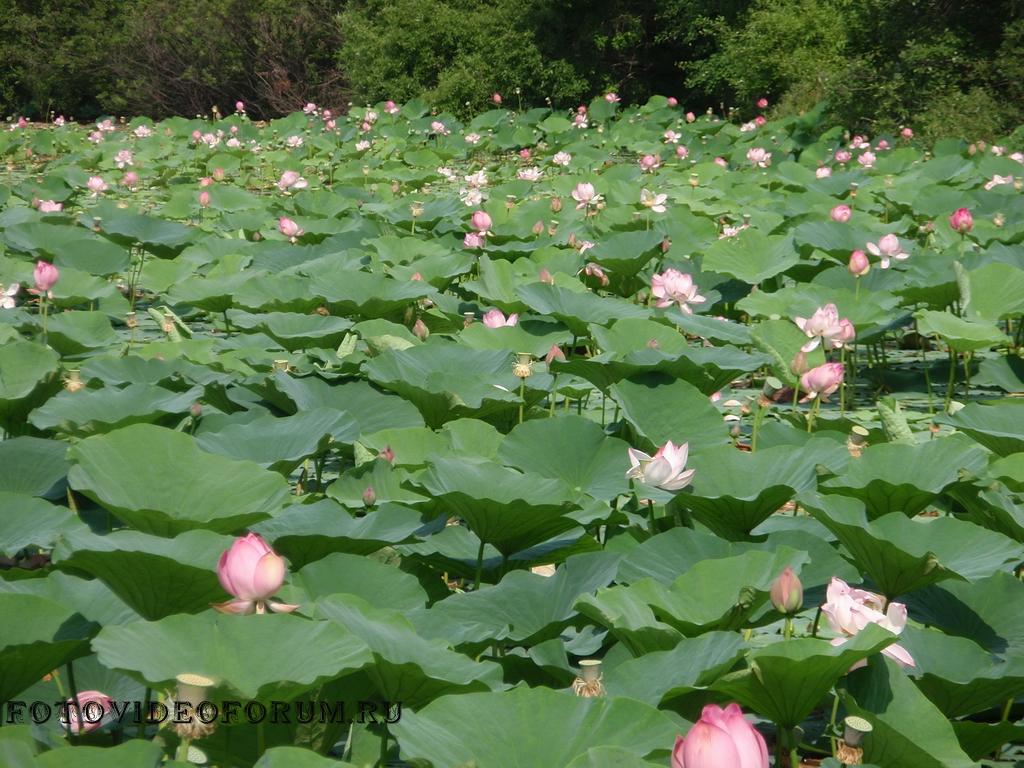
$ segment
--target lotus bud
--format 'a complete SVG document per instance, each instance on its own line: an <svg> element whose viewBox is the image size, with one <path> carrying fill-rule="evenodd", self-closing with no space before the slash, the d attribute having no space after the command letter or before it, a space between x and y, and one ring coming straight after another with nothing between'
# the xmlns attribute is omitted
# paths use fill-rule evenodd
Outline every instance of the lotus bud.
<svg viewBox="0 0 1024 768"><path fill-rule="evenodd" d="M488 232L492 225L492 219L487 213L481 210L473 212L471 219L471 226L481 234Z"/></svg>
<svg viewBox="0 0 1024 768"><path fill-rule="evenodd" d="M413 332L421 341L425 341L429 335L429 330L421 318L417 318L412 330Z"/></svg>
<svg viewBox="0 0 1024 768"><path fill-rule="evenodd" d="M545 227L544 223L542 220L538 220L532 227L532 231L535 236L539 236L544 233Z"/></svg>
<svg viewBox="0 0 1024 768"><path fill-rule="evenodd" d="M33 275L35 284L35 289L42 294L48 294L59 278L60 274L58 268L49 263L41 260L37 262Z"/></svg>
<svg viewBox="0 0 1024 768"><path fill-rule="evenodd" d="M218 167L213 170L213 176L214 180L219 181L223 181L226 175L223 168Z"/></svg>
<svg viewBox="0 0 1024 768"><path fill-rule="evenodd" d="M968 208L959 208L950 216L949 221L951 228L963 235L969 232L973 227L973 218Z"/></svg>
<svg viewBox="0 0 1024 768"><path fill-rule="evenodd" d="M566 357L559 346L557 344L553 344L545 358L545 362L549 366L555 361L566 362Z"/></svg>
<svg viewBox="0 0 1024 768"><path fill-rule="evenodd" d="M410 278L411 281L423 281L423 277L421 273L419 272L415 272Z"/></svg>
<svg viewBox="0 0 1024 768"><path fill-rule="evenodd" d="M778 612L785 614L795 614L803 605L803 591L801 582L791 567L787 566L772 584L770 591L770 599L772 604Z"/></svg>
<svg viewBox="0 0 1024 768"><path fill-rule="evenodd" d="M386 445L384 449L379 452L378 457L386 461L390 464L394 464L395 460L395 454L393 450L390 445Z"/></svg>
<svg viewBox="0 0 1024 768"><path fill-rule="evenodd" d="M222 587L237 599L211 606L221 612L238 614L265 613L268 609L275 612L292 612L300 606L277 603L269 600L283 584L287 569L285 561L258 534L250 533L243 537L236 538L231 547L223 552L217 566L218 577Z"/></svg>
<svg viewBox="0 0 1024 768"><path fill-rule="evenodd" d="M210 703L208 699L209 690L216 684L213 679L198 674L181 674L176 677L177 689L175 719L175 730L179 738L190 740L205 738L211 735L216 728L217 711L212 705L208 708L202 705ZM211 713L213 717L208 722Z"/></svg>
<svg viewBox="0 0 1024 768"><path fill-rule="evenodd" d="M671 246L671 241L667 236L662 239L660 246L662 253L667 253Z"/></svg>
<svg viewBox="0 0 1024 768"><path fill-rule="evenodd" d="M211 199L209 192L203 190L198 196L198 200L200 207L204 208L209 207Z"/></svg>
<svg viewBox="0 0 1024 768"><path fill-rule="evenodd" d="M550 208L553 213L559 213L562 209L562 201L560 197L553 197L550 204Z"/></svg>
<svg viewBox="0 0 1024 768"><path fill-rule="evenodd" d="M541 282L553 285L555 281L551 273L546 267L542 267L538 274L538 278Z"/></svg>
<svg viewBox="0 0 1024 768"><path fill-rule="evenodd" d="M870 269L870 263L865 253L860 250L854 250L851 254L848 266L850 273L856 277L860 277L866 274Z"/></svg>
<svg viewBox="0 0 1024 768"><path fill-rule="evenodd" d="M806 353L800 350L793 359L790 365L790 370L794 375L799 376L806 372L809 368Z"/></svg>
<svg viewBox="0 0 1024 768"><path fill-rule="evenodd" d="M572 689L576 696L589 698L594 697L600 697L606 695L602 680L601 665L601 660L593 659L585 659L580 662L580 673L573 682Z"/></svg>
<svg viewBox="0 0 1024 768"><path fill-rule="evenodd" d="M366 507L372 507L376 501L376 496L374 486L367 486L362 493L362 498L363 502Z"/></svg>
<svg viewBox="0 0 1024 768"><path fill-rule="evenodd" d="M202 415L202 404L199 402L194 402L190 407L190 414L193 419L199 419Z"/></svg>

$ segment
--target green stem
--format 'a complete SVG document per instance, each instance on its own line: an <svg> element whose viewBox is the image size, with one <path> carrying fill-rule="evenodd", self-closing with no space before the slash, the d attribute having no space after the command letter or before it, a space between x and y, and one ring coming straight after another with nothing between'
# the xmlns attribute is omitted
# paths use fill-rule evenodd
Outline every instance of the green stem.
<svg viewBox="0 0 1024 768"><path fill-rule="evenodd" d="M820 620L822 610L821 606L819 606L816 612L811 628L811 636L817 638L818 625Z"/></svg>
<svg viewBox="0 0 1024 768"><path fill-rule="evenodd" d="M557 386L557 374L553 378L551 393L549 399L549 417L553 417L555 413Z"/></svg>
<svg viewBox="0 0 1024 768"><path fill-rule="evenodd" d="M784 628L784 639L788 640L792 638L793 630L793 622L792 617L787 615L785 619Z"/></svg>
<svg viewBox="0 0 1024 768"><path fill-rule="evenodd" d="M963 364L965 380L965 391L964 393L965 401L969 400L970 394L970 380L971 376L970 369L972 354L970 351L964 352L963 360Z"/></svg>
<svg viewBox="0 0 1024 768"><path fill-rule="evenodd" d="M847 377L846 372L846 347L844 346L840 348L840 362L843 367L844 374L840 386L840 408L841 416L845 416L846 384Z"/></svg>
<svg viewBox="0 0 1024 768"><path fill-rule="evenodd" d="M383 725L383 730L381 740L379 760L378 764L380 768L384 768L388 765L388 760L387 756L388 752L388 747L389 733L386 721Z"/></svg>
<svg viewBox="0 0 1024 768"><path fill-rule="evenodd" d="M483 566L483 559L485 543L481 539L478 551L476 571L475 576L474 591L479 591L481 583Z"/></svg>
<svg viewBox="0 0 1024 768"><path fill-rule="evenodd" d="M758 402L758 408L755 413L752 430L751 443L751 452L755 452L757 448L757 444L760 426L761 426L766 408L760 404L760 399Z"/></svg>
<svg viewBox="0 0 1024 768"><path fill-rule="evenodd" d="M79 725L79 733L83 732L84 724L84 714L82 713L75 681L74 676L73 661L68 661L66 665L70 698L73 703L73 709L76 714ZM71 718L69 714L69 739L71 734L70 723Z"/></svg>
<svg viewBox="0 0 1024 768"><path fill-rule="evenodd" d="M807 419L807 432L810 433L812 432L816 417L820 408L821 397L820 395L815 398L810 411L809 411Z"/></svg>
<svg viewBox="0 0 1024 768"><path fill-rule="evenodd" d="M525 393L525 378L521 379L520 389L519 396L520 394L519 413L519 424L522 424L524 419Z"/></svg>
<svg viewBox="0 0 1024 768"><path fill-rule="evenodd" d="M650 534L653 536L657 533L655 523L653 500L647 498L648 513L649 517L648 524Z"/></svg>
<svg viewBox="0 0 1024 768"><path fill-rule="evenodd" d="M256 725L257 756L260 757L265 753L265 739L264 724L261 719Z"/></svg>
<svg viewBox="0 0 1024 768"><path fill-rule="evenodd" d="M955 382L956 368L956 359L954 350L950 346L949 351L949 376L945 400L944 409L948 414L952 399Z"/></svg>
<svg viewBox="0 0 1024 768"><path fill-rule="evenodd" d="M152 697L152 689L147 686L144 695L143 707L140 718L137 731L137 738L145 738L145 730Z"/></svg>
<svg viewBox="0 0 1024 768"><path fill-rule="evenodd" d="M188 756L189 748L191 739L182 738L178 746L175 760L184 763L189 763ZM258 746L259 754L262 754L262 750ZM259 728L257 732L259 735ZM261 726L262 722L258 725Z"/></svg>

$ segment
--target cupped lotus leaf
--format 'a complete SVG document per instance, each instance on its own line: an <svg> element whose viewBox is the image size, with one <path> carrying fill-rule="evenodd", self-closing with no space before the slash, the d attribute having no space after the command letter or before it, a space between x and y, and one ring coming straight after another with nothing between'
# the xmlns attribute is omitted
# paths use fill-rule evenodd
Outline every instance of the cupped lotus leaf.
<svg viewBox="0 0 1024 768"><path fill-rule="evenodd" d="M152 741L134 739L113 747L75 746L71 755L67 749L57 749L38 755L32 764L33 768L107 768L112 765L116 765L120 768L158 768L165 763L164 747Z"/></svg>
<svg viewBox="0 0 1024 768"><path fill-rule="evenodd" d="M483 300L498 307L505 312L515 312L523 310L526 306L516 291L517 285L524 281L524 277L518 274L512 263L505 259L492 259L484 253L477 262L477 277L464 283L465 287L475 293Z"/></svg>
<svg viewBox="0 0 1024 768"><path fill-rule="evenodd" d="M552 316L563 323L577 336L586 337L588 324L608 325L615 320L626 318L646 318L650 316L650 310L617 297L596 295L587 290L573 290L544 283L533 283L517 287L517 294L524 303L539 314Z"/></svg>
<svg viewBox="0 0 1024 768"><path fill-rule="evenodd" d="M199 235L199 231L179 223L163 219L158 216L134 213L128 210L121 209L113 203L104 202L94 209L95 217L83 215L82 220L85 225L94 227L104 236L125 247L130 247L140 244L147 250L162 257L171 257L196 240Z"/></svg>
<svg viewBox="0 0 1024 768"><path fill-rule="evenodd" d="M968 768L976 764L961 749L952 725L907 676L897 663L884 657L870 660L867 668L858 670L848 677L846 704L850 712L867 720L872 726L872 731L864 740L864 759L883 766L912 765L924 768Z"/></svg>
<svg viewBox="0 0 1024 768"><path fill-rule="evenodd" d="M318 408L283 417L264 416L241 423L228 425L214 432L201 431L196 434L196 443L202 450L235 459L249 461L287 476L305 459L325 453L334 442L352 443L358 435L358 426L348 413L325 408Z"/></svg>
<svg viewBox="0 0 1024 768"><path fill-rule="evenodd" d="M369 318L377 318L400 313L412 303L434 293L435 289L426 281L399 281L382 274L355 271L342 265L328 264L318 264L316 268L309 268L310 292L325 299L332 313L344 316L353 315Z"/></svg>
<svg viewBox="0 0 1024 768"><path fill-rule="evenodd" d="M69 311L54 314L48 319L47 330L48 334L47 339L53 348L65 355L79 354L91 350L105 348L116 344L118 338L106 316L100 312L80 311Z"/></svg>
<svg viewBox="0 0 1024 768"><path fill-rule="evenodd" d="M217 572L219 558L232 544L234 539L203 530L187 531L172 539L126 530L115 531L101 537L86 530L76 530L65 534L53 552L54 563L62 570L72 573L83 573L99 579L141 617L152 620L178 613L195 613L205 610L214 602L222 602L229 598L218 581Z"/></svg>
<svg viewBox="0 0 1024 768"><path fill-rule="evenodd" d="M10 558L22 549L33 546L47 550L51 549L59 539L76 529L85 527L69 509L24 494L0 491L0 554Z"/></svg>
<svg viewBox="0 0 1024 768"><path fill-rule="evenodd" d="M601 747L619 747L640 758L669 751L682 725L650 706L627 698L577 698L566 692L540 688L520 687L504 693L478 693L441 697L417 712L407 714L390 729L398 738L404 759L426 759L436 766L476 765L480 768L516 768L520 766L565 766L590 749ZM481 728L479 723L501 723L501 728Z"/></svg>
<svg viewBox="0 0 1024 768"><path fill-rule="evenodd" d="M473 350L450 343L437 342L402 350L388 351L369 361L363 368L371 381L402 396L417 406L429 426L438 427L446 421L465 416L481 417L516 410L521 401L518 394L520 382L512 373L513 355L503 350ZM533 393L528 383L527 390L535 400L542 395Z"/></svg>
<svg viewBox="0 0 1024 768"><path fill-rule="evenodd" d="M820 485L821 491L856 497L865 503L869 519L874 519L893 511L899 511L911 517L919 513L940 494L966 477L979 474L987 463L986 451L964 435L951 435L915 445L891 443L868 446L858 460L850 463L844 473Z"/></svg>
<svg viewBox="0 0 1024 768"><path fill-rule="evenodd" d="M353 324L351 320L341 317L285 312L275 312L256 314L235 311L227 313L229 321L234 328L261 330L277 341L286 349L290 351L302 350L312 346L336 348Z"/></svg>
<svg viewBox="0 0 1024 768"><path fill-rule="evenodd" d="M724 319L686 313L673 309L667 311L667 315L672 322L687 334L697 337L724 342L740 346L750 344L752 339L750 330L747 326Z"/></svg>
<svg viewBox="0 0 1024 768"><path fill-rule="evenodd" d="M130 264L128 251L95 234L88 229L41 222L27 222L6 227L1 238L15 250L27 252L52 262L60 268L69 267L96 275L108 275L121 272Z"/></svg>
<svg viewBox="0 0 1024 768"><path fill-rule="evenodd" d="M878 237L873 232L850 222L844 222L828 221L806 221L796 226L793 230L794 240L798 246L805 246L825 252L837 258L846 260L854 249L864 249L865 243ZM865 222L869 220L867 213L855 214L859 220L863 217Z"/></svg>
<svg viewBox="0 0 1024 768"><path fill-rule="evenodd" d="M835 646L823 639L803 638L775 642L749 652L746 658L747 668L724 676L713 683L711 688L737 700L742 704L785 727L794 727L800 724L856 662L874 655L897 640L892 633L875 624L869 625L842 644Z"/></svg>
<svg viewBox="0 0 1024 768"><path fill-rule="evenodd" d="M1024 585L1011 573L997 572L988 578L972 582L947 581L918 590L905 597L911 619L943 631L947 634L970 639L988 651L1004 658L1024 656Z"/></svg>
<svg viewBox="0 0 1024 768"><path fill-rule="evenodd" d="M485 350L504 350L512 352L528 352L536 359L543 359L553 346L561 347L570 344L573 335L560 324L528 320L509 327L490 328L481 323L473 323L458 335L459 342L472 349Z"/></svg>
<svg viewBox="0 0 1024 768"><path fill-rule="evenodd" d="M271 542L278 553L287 558L294 568L300 568L336 552L366 555L388 546L412 540L423 526L420 513L397 504L384 503L361 517L356 517L332 499L322 499L310 504L298 504L287 507L275 517L252 526L252 530Z"/></svg>
<svg viewBox="0 0 1024 768"><path fill-rule="evenodd" d="M336 481L329 485L326 492L329 497L351 509L357 509L366 505L365 497L369 489L373 489L376 504L381 504L391 502L415 505L427 502L427 497L406 485L420 475L419 471L410 471L403 468L394 466L384 459L379 457L343 473Z"/></svg>
<svg viewBox="0 0 1024 768"><path fill-rule="evenodd" d="M784 272L799 262L799 254L792 236L765 235L756 229L747 229L735 236L717 240L705 249L702 264L702 270L727 275L751 284L757 284L766 279Z"/></svg>
<svg viewBox="0 0 1024 768"><path fill-rule="evenodd" d="M53 499L63 497L66 489L66 477L69 465L66 459L67 443L60 441L25 436L0 441L0 491L13 492Z"/></svg>
<svg viewBox="0 0 1024 768"><path fill-rule="evenodd" d="M720 413L710 403L707 396L691 384L660 374L649 374L622 380L610 387L611 396L621 407L625 419L648 444L646 448L658 447L670 440L676 444L689 443L691 453L728 443L729 438Z"/></svg>
<svg viewBox="0 0 1024 768"><path fill-rule="evenodd" d="M681 640L674 649L663 651L656 651L622 662L609 670L603 679L607 693L612 696L626 696L657 707L666 706L697 689L705 688L731 669L744 654L744 642L739 634L727 632L709 632L694 638ZM700 716L696 711L692 716Z"/></svg>
<svg viewBox="0 0 1024 768"><path fill-rule="evenodd" d="M955 518L909 518L901 512L893 512L869 521L862 502L854 498L831 495L821 496L801 497L800 504L837 537L861 572L867 574L884 595L892 599L930 584L951 578L973 581L987 577L999 570L1009 571L1024 558L1024 546L998 533Z"/></svg>
<svg viewBox="0 0 1024 768"><path fill-rule="evenodd" d="M1009 402L991 404L970 403L952 415L941 414L934 419L937 423L950 425L1000 456L1008 456L1013 453L1024 452L1024 404Z"/></svg>
<svg viewBox="0 0 1024 768"><path fill-rule="evenodd" d="M109 509L135 529L169 537L196 527L228 534L270 516L280 508L290 492L289 484L278 475L249 462L236 461L202 451L190 435L150 425L132 425L109 434L90 437L71 447L67 458L74 463L68 475L69 485Z"/></svg>
<svg viewBox="0 0 1024 768"><path fill-rule="evenodd" d="M587 254L588 258L604 267L616 277L632 276L645 267L648 262L660 253L663 237L657 230L647 230L618 232L602 238Z"/></svg>
<svg viewBox="0 0 1024 768"><path fill-rule="evenodd" d="M59 355L52 349L33 342L18 340L4 344L3 353L0 357L0 426L11 433L23 422L23 415L35 405L43 401L60 386L56 379L58 368Z"/></svg>
<svg viewBox="0 0 1024 768"><path fill-rule="evenodd" d="M89 640L99 627L73 608L38 595L12 592L0 592L0 614L4 619L4 629L0 639L0 700L7 702L51 671L72 660L89 654Z"/></svg>
<svg viewBox="0 0 1024 768"><path fill-rule="evenodd" d="M203 277L192 275L169 286L168 299L176 304L184 304L214 312L224 312L233 305L235 292L254 279L253 275L240 272L232 274L221 274Z"/></svg>
<svg viewBox="0 0 1024 768"><path fill-rule="evenodd" d="M454 646L465 644L510 640L534 645L558 633L576 614L574 606L578 597L608 585L614 577L618 556L607 552L570 556L550 578L525 571L514 571L505 575L499 583L477 591L454 594L426 609L407 614L421 635L445 640Z"/></svg>
<svg viewBox="0 0 1024 768"><path fill-rule="evenodd" d="M571 414L554 418L527 421L514 428L503 441L497 455L497 460L507 465L538 476L559 479L575 491L585 493L594 498L608 501L629 491L625 473L628 468L628 444L616 438L607 436L602 428L591 420Z"/></svg>
<svg viewBox="0 0 1024 768"><path fill-rule="evenodd" d="M217 281L206 291L218 299L218 312L232 305L250 311L273 311L307 313L313 311L323 302L323 298L312 291L309 279L298 275L281 273L248 276L241 274L207 279ZM225 298L230 302L227 306L222 305ZM234 289L230 286L239 282L241 277L240 283Z"/></svg>
<svg viewBox="0 0 1024 768"><path fill-rule="evenodd" d="M101 663L109 668L120 670L153 687L171 684L182 670L208 677L250 699L290 701L334 678L361 669L373 659L365 643L338 623L330 621L312 621L290 614L228 615L209 612L197 615L179 614L156 621L104 627L91 643Z"/></svg>
<svg viewBox="0 0 1024 768"><path fill-rule="evenodd" d="M202 387L195 387L183 392L173 392L156 385L139 383L120 388L110 387L83 390L78 392L62 391L29 414L29 421L39 429L56 430L78 436L109 432L128 425L162 421L170 417L179 420L203 395Z"/></svg>
<svg viewBox="0 0 1024 768"><path fill-rule="evenodd" d="M988 348L1010 342L1009 338L991 321L963 319L948 312L924 310L915 313L919 332L924 335L934 335L939 337L953 349L959 352L969 352Z"/></svg>
<svg viewBox="0 0 1024 768"><path fill-rule="evenodd" d="M815 451L809 445L801 450L787 445L764 449L752 453L739 451L730 446L713 448L694 456L687 466L695 471L692 485L693 493L678 494L675 501L691 512L695 518L712 530L728 538L744 537L801 491L815 487L817 476Z"/></svg>
<svg viewBox="0 0 1024 768"><path fill-rule="evenodd" d="M361 598L345 594L339 594L317 600L315 612L343 626L364 642L372 654L373 662L362 671L369 679L377 694L384 700L402 702L403 707L415 709L446 695L504 689L501 667L490 661L476 661L452 650L444 640L422 638L400 611L376 609Z"/></svg>
<svg viewBox="0 0 1024 768"><path fill-rule="evenodd" d="M1000 262L993 262L966 273L970 289L970 298L963 308L964 315L968 318L981 318L994 321L1020 314L1024 309L1024 269Z"/></svg>
<svg viewBox="0 0 1024 768"><path fill-rule="evenodd" d="M576 508L573 491L562 481L533 474L521 473L492 462L449 459L437 459L422 475L412 481L415 486L427 492L446 513L461 516L473 532L484 542L492 545L507 556L570 530L579 524L566 514Z"/></svg>
<svg viewBox="0 0 1024 768"><path fill-rule="evenodd" d="M947 635L939 631L908 626L901 634L900 642L911 655L920 674L914 677L916 685L947 718L957 718L979 713L1002 706L1008 697L1016 697L1024 693L1024 657L1016 655L1003 659L983 649L976 643L966 638Z"/></svg>
<svg viewBox="0 0 1024 768"><path fill-rule="evenodd" d="M282 589L281 598L282 602L307 606L303 613L313 615L313 603L322 598L341 593L354 595L367 601L372 607L405 612L426 606L428 596L416 578L398 568L361 555L342 553L333 553L304 567L290 577L290 586Z"/></svg>

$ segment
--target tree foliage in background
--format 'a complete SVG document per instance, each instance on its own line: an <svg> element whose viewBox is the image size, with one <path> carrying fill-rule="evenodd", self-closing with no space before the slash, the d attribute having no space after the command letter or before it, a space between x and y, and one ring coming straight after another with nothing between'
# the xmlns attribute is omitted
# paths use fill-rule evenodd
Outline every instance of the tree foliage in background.
<svg viewBox="0 0 1024 768"><path fill-rule="evenodd" d="M0 72L0 109L39 118L51 110L87 119L102 113L195 114L245 100L255 116L269 116L296 109L309 100L342 110L346 103L422 97L439 108L465 113L481 109L496 89L512 107L549 104L567 110L601 92L615 90L628 102L642 101L655 92L675 96L693 110L736 106L747 118L757 98L767 95L778 115L804 111L823 101L832 120L852 128L876 132L911 125L919 135L993 138L1024 122L1024 0L0 0L0 60L10 63Z"/></svg>

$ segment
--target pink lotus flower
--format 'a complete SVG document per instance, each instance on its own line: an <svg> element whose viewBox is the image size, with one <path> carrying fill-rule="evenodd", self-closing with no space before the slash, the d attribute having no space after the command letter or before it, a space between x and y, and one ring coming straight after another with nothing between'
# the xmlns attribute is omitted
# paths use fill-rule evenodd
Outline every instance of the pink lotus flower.
<svg viewBox="0 0 1024 768"><path fill-rule="evenodd" d="M5 288L0 283L0 309L11 309L15 308L16 304L14 297L18 294L20 287L20 283L13 283Z"/></svg>
<svg viewBox="0 0 1024 768"><path fill-rule="evenodd" d="M86 186L91 193L91 197L97 197L108 189L106 182L102 178L97 176L93 176L88 179Z"/></svg>
<svg viewBox="0 0 1024 768"><path fill-rule="evenodd" d="M542 171L537 166L533 166L522 169L517 172L517 179L533 182L539 181L542 176Z"/></svg>
<svg viewBox="0 0 1024 768"><path fill-rule="evenodd" d="M689 155L689 151L687 147L683 145L676 146L676 154L678 159L686 159Z"/></svg>
<svg viewBox="0 0 1024 768"><path fill-rule="evenodd" d="M465 234L463 244L464 248L472 249L484 247L484 239L480 234L473 232Z"/></svg>
<svg viewBox="0 0 1024 768"><path fill-rule="evenodd" d="M691 111L686 113L685 118L688 123L692 123L695 122L696 118L695 114Z"/></svg>
<svg viewBox="0 0 1024 768"><path fill-rule="evenodd" d="M471 224L476 231L482 236L486 235L489 231L492 225L492 219L484 210L477 210L472 215L471 220Z"/></svg>
<svg viewBox="0 0 1024 768"><path fill-rule="evenodd" d="M852 215L852 210L849 205L841 204L831 208L830 215L833 221L841 223L845 223L849 221Z"/></svg>
<svg viewBox="0 0 1024 768"><path fill-rule="evenodd" d="M843 149L835 151L834 158L838 163L843 164L849 163L852 157L850 151Z"/></svg>
<svg viewBox="0 0 1024 768"><path fill-rule="evenodd" d="M396 114L401 110L393 100L387 100L384 105L384 111L392 115Z"/></svg>
<svg viewBox="0 0 1024 768"><path fill-rule="evenodd" d="M507 318L501 310L497 309L491 309L483 315L482 321L485 326L489 328L510 327L517 326L519 317L517 313L510 314Z"/></svg>
<svg viewBox="0 0 1024 768"><path fill-rule="evenodd" d="M532 155L530 148L523 148L518 153L519 157L524 160L529 160Z"/></svg>
<svg viewBox="0 0 1024 768"><path fill-rule="evenodd" d="M832 171L829 167L825 166L821 166L816 169L816 178L826 178L831 176Z"/></svg>
<svg viewBox="0 0 1024 768"><path fill-rule="evenodd" d="M122 149L115 154L115 164L119 169L123 169L127 165L133 165L133 154L130 150Z"/></svg>
<svg viewBox="0 0 1024 768"><path fill-rule="evenodd" d="M553 362L557 361L562 362L566 362L566 357L564 353L557 344L553 344L545 357L545 361L546 365L551 366Z"/></svg>
<svg viewBox="0 0 1024 768"><path fill-rule="evenodd" d="M984 184L984 190L989 191L998 186L1005 185L1014 183L1014 178L1012 175L1008 176L1003 176L995 174L992 179Z"/></svg>
<svg viewBox="0 0 1024 768"><path fill-rule="evenodd" d="M209 192L204 190L198 196L198 201L200 206L204 208L208 207L210 205L211 199Z"/></svg>
<svg viewBox="0 0 1024 768"><path fill-rule="evenodd" d="M35 200L35 207L42 213L55 213L63 211L63 205L52 200Z"/></svg>
<svg viewBox="0 0 1024 768"><path fill-rule="evenodd" d="M667 200L667 194L655 194L645 188L641 190L641 204L648 208L652 211L658 213L664 213L667 209L665 204Z"/></svg>
<svg viewBox="0 0 1024 768"><path fill-rule="evenodd" d="M316 114L318 110L317 105L309 101L303 108L303 112L308 115Z"/></svg>
<svg viewBox="0 0 1024 768"><path fill-rule="evenodd" d="M442 135L450 135L450 130L440 121L433 121L431 124L431 131L437 134Z"/></svg>
<svg viewBox="0 0 1024 768"><path fill-rule="evenodd" d="M560 151L553 156L551 162L556 165L567 167L570 163L573 157L568 152Z"/></svg>
<svg viewBox="0 0 1024 768"><path fill-rule="evenodd" d="M474 145L478 144L482 138L479 133L469 133L464 136L464 139L467 144Z"/></svg>
<svg viewBox="0 0 1024 768"><path fill-rule="evenodd" d="M691 482L696 470L684 470L688 455L688 442L677 446L669 441L660 447L653 457L634 448L629 448L627 452L632 466L627 470L626 477L648 485L671 491L679 490L685 487Z"/></svg>
<svg viewBox="0 0 1024 768"><path fill-rule="evenodd" d="M663 139L665 143L677 144L682 135L670 129L663 132Z"/></svg>
<svg viewBox="0 0 1024 768"><path fill-rule="evenodd" d="M620 97L614 92L608 92L604 97L605 101L609 103L620 103Z"/></svg>
<svg viewBox="0 0 1024 768"><path fill-rule="evenodd" d="M767 122L765 116L761 115L756 116L754 121L757 126L760 127L764 126Z"/></svg>
<svg viewBox="0 0 1024 768"><path fill-rule="evenodd" d="M897 236L893 234L887 234L881 238L877 244L869 242L866 247L871 254L880 257L880 268L884 269L888 269L890 265L890 261L894 259L900 261L909 258L909 254L903 251Z"/></svg>
<svg viewBox="0 0 1024 768"><path fill-rule="evenodd" d="M130 190L134 190L138 185L140 181L138 174L133 171L129 171L122 176L121 184Z"/></svg>
<svg viewBox="0 0 1024 768"><path fill-rule="evenodd" d="M732 703L723 709L711 703L703 708L701 717L684 737L677 736L671 759L671 768L768 768L769 762L766 743L763 737L744 717L738 704Z"/></svg>
<svg viewBox="0 0 1024 768"><path fill-rule="evenodd" d="M895 634L901 634L907 622L907 610L905 604L890 602L883 613L884 599L879 595L863 590L852 588L840 579L833 577L827 589L827 601L822 607L822 611L826 616L833 631L841 635L830 642L835 646L842 645L870 624L876 624ZM894 643L881 651L902 665L912 667L916 666L914 659L904 647ZM866 665L866 661L862 660L854 665L851 670Z"/></svg>
<svg viewBox="0 0 1024 768"><path fill-rule="evenodd" d="M45 294L49 296L52 288L58 280L60 275L58 268L49 263L39 260L37 263L33 273L36 293Z"/></svg>
<svg viewBox="0 0 1024 768"><path fill-rule="evenodd" d="M494 92L491 96L492 103L499 107L502 103L502 95L498 92Z"/></svg>
<svg viewBox="0 0 1024 768"><path fill-rule="evenodd" d="M857 157L858 163L865 168L869 168L873 167L876 161L876 155L872 152L866 151Z"/></svg>
<svg viewBox="0 0 1024 768"><path fill-rule="evenodd" d="M800 377L800 387L809 394L800 401L805 402L820 396L823 401L838 389L843 380L844 374L844 366L840 363L826 363L809 370Z"/></svg>
<svg viewBox="0 0 1024 768"><path fill-rule="evenodd" d="M303 178L299 172L292 170L288 170L283 172L277 184L280 191L285 192L292 189L299 190L308 187L308 182Z"/></svg>
<svg viewBox="0 0 1024 768"><path fill-rule="evenodd" d="M848 266L850 273L856 277L860 277L866 274L870 269L870 263L865 253L860 250L854 250L851 254Z"/></svg>
<svg viewBox="0 0 1024 768"><path fill-rule="evenodd" d="M576 209L586 208L601 201L602 197L596 193L594 186L589 183L581 182L576 185L571 195L578 202Z"/></svg>
<svg viewBox="0 0 1024 768"><path fill-rule="evenodd" d="M258 534L250 533L243 537L236 538L230 548L222 553L217 567L218 577L222 587L237 599L212 605L219 612L240 614L265 613L268 607L273 612L292 612L300 606L271 602L270 598L282 587L287 569L285 561Z"/></svg>
<svg viewBox="0 0 1024 768"><path fill-rule="evenodd" d="M292 220L286 217L280 217L278 221L278 227L280 232L287 237L294 239L304 234L304 230L298 226L298 224Z"/></svg>
<svg viewBox="0 0 1024 768"><path fill-rule="evenodd" d="M101 727L107 719L108 709L114 701L108 695L96 690L86 690L77 693L78 708L76 709L74 698L70 698L59 708L60 712L59 720L64 727L69 729L73 735L91 732Z"/></svg>
<svg viewBox="0 0 1024 768"><path fill-rule="evenodd" d="M204 177L199 180L199 187L208 187L214 185L214 178L207 176L209 177Z"/></svg>
<svg viewBox="0 0 1024 768"><path fill-rule="evenodd" d="M823 340L828 344L832 344L833 339L841 332L840 322L836 305L831 302L816 310L810 318L795 317L794 321L810 340L802 346L801 351L809 352L817 348Z"/></svg>
<svg viewBox="0 0 1024 768"><path fill-rule="evenodd" d="M908 127L903 127L900 132L901 137L907 140L912 139L914 135L914 133L912 129Z"/></svg>
<svg viewBox="0 0 1024 768"><path fill-rule="evenodd" d="M668 97L667 100L667 105L670 107L674 107L678 106L678 101L676 97Z"/></svg>
<svg viewBox="0 0 1024 768"><path fill-rule="evenodd" d="M718 156L714 158L713 162L723 168L728 168L728 161L724 157Z"/></svg>
<svg viewBox="0 0 1024 768"><path fill-rule="evenodd" d="M765 168L769 166L771 162L771 153L760 147L755 147L748 150L746 156L748 161L758 167Z"/></svg>
<svg viewBox="0 0 1024 768"><path fill-rule="evenodd" d="M648 154L642 157L639 162L642 172L650 172L661 166L660 158L654 155Z"/></svg>
<svg viewBox="0 0 1024 768"><path fill-rule="evenodd" d="M245 106L244 101L238 100L235 105L236 112L241 113L245 112Z"/></svg>
<svg viewBox="0 0 1024 768"><path fill-rule="evenodd" d="M950 216L949 221L950 225L954 230L963 235L970 231L973 227L973 218L969 209L965 208L959 208Z"/></svg>
<svg viewBox="0 0 1024 768"><path fill-rule="evenodd" d="M661 273L655 273L651 280L651 293L657 299L655 307L664 308L677 303L682 311L688 314L693 314L688 304L697 304L705 302L705 297L699 295L691 276L670 268Z"/></svg>
<svg viewBox="0 0 1024 768"><path fill-rule="evenodd" d="M756 106L760 109L766 109L769 103L766 97L762 97L756 102Z"/></svg>

